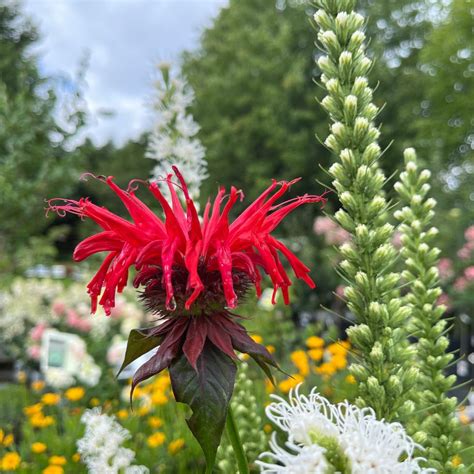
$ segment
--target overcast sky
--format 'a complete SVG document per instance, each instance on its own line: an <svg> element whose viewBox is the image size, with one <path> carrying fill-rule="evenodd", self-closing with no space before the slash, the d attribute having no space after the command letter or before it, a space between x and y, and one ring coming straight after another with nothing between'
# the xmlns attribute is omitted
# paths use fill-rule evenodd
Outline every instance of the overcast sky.
<svg viewBox="0 0 474 474"><path fill-rule="evenodd" d="M62 74L74 77L82 58L88 53L90 60L87 72L85 96L90 116L90 122L86 132L98 145L112 138L117 144L137 136L151 125L152 116L146 105L147 99L151 95L154 64L162 60L175 62L183 50L196 48L201 30L211 23L212 19L228 0L23 0L24 9L39 27L42 39L38 49L41 70L48 76ZM114 111L114 117L101 117L100 111Z"/></svg>

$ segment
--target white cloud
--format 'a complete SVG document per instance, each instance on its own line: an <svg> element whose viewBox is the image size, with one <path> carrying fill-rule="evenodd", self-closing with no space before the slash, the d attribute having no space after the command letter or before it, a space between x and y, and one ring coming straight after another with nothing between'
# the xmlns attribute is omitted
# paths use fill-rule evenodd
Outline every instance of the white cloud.
<svg viewBox="0 0 474 474"><path fill-rule="evenodd" d="M146 103L151 91L155 63L162 60L175 62L183 50L195 48L202 29L207 26L227 0L35 0L24 0L24 11L30 15L39 27L42 39L35 52L39 53L41 70L47 75L67 74L73 78L85 53L90 53L90 61L86 76L87 87L85 95L91 120L85 133L99 145L112 138L117 144L137 136L149 126L150 118ZM113 117L105 118L99 113L105 110L115 112Z"/></svg>

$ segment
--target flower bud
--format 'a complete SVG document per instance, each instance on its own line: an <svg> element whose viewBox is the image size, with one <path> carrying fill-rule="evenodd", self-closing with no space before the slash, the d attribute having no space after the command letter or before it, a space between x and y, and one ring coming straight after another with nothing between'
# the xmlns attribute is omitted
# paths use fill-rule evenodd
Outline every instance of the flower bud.
<svg viewBox="0 0 474 474"><path fill-rule="evenodd" d="M349 337L354 344L359 347L365 347L370 348L373 344L374 338L372 333L369 327L365 324L360 324L356 326L352 326L346 330Z"/></svg>
<svg viewBox="0 0 474 474"><path fill-rule="evenodd" d="M354 231L355 225L353 220L348 213L343 210L344 209L339 209L335 214L336 219L343 228L347 231L351 233ZM341 246L339 251L343 252L342 246Z"/></svg>
<svg viewBox="0 0 474 474"><path fill-rule="evenodd" d="M333 21L331 17L322 9L318 9L320 10L317 10L313 17L315 22L319 27L320 29L325 30L331 30L333 27Z"/></svg>
<svg viewBox="0 0 474 474"><path fill-rule="evenodd" d="M366 38L365 34L361 31L356 31L351 35L350 40L348 46L348 50L355 52L359 49L365 40Z"/></svg>
<svg viewBox="0 0 474 474"><path fill-rule="evenodd" d="M341 48L336 35L333 31L327 30L322 32L318 33L318 39L324 47L330 54L334 56L338 56L340 52Z"/></svg>
<svg viewBox="0 0 474 474"><path fill-rule="evenodd" d="M357 97L353 95L348 95L345 99L343 104L344 112L347 122L353 123L355 119L357 112L357 106L358 104Z"/></svg>
<svg viewBox="0 0 474 474"><path fill-rule="evenodd" d="M372 63L372 61L368 58L364 56L358 61L357 62L354 67L353 72L356 76L366 76L369 71L371 67Z"/></svg>
<svg viewBox="0 0 474 474"><path fill-rule="evenodd" d="M366 381L369 375L369 372L362 365L353 363L349 368L350 371L353 376L359 381Z"/></svg>
<svg viewBox="0 0 474 474"><path fill-rule="evenodd" d="M317 63L322 72L328 76L328 77L332 77L337 76L338 72L338 69L328 56L321 56L317 61Z"/></svg>
<svg viewBox="0 0 474 474"><path fill-rule="evenodd" d="M378 159L381 153L381 151L380 146L376 143L370 143L366 148L362 156L364 162L368 165L372 164L372 163Z"/></svg>
<svg viewBox="0 0 474 474"><path fill-rule="evenodd" d="M367 387L368 391L372 398L376 400L380 403L382 403L385 398L385 390L379 383L375 376L370 376L367 380Z"/></svg>
<svg viewBox="0 0 474 474"><path fill-rule="evenodd" d="M340 153L340 158L343 165L345 169L349 172L355 168L357 164L355 158L354 154L351 149L344 148Z"/></svg>
<svg viewBox="0 0 474 474"><path fill-rule="evenodd" d="M354 129L353 136L355 143L360 143L365 137L368 131L370 125L368 120L364 117L357 117L355 120L354 125Z"/></svg>

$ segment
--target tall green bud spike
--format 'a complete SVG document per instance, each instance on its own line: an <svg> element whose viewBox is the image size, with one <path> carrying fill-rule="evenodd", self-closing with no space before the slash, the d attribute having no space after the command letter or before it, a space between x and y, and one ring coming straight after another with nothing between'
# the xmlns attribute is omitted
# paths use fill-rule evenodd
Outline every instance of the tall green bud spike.
<svg viewBox="0 0 474 474"><path fill-rule="evenodd" d="M401 253L405 261L405 270L402 274L403 280L409 284L409 292L406 297L411 313L411 331L418 341L417 345L418 365L421 375L417 388L416 404L419 417L407 426L415 432L414 437L427 449L421 454L427 458L427 466L443 473L455 473L466 472L465 466L457 464L457 455L462 444L456 439L457 420L455 413L457 402L455 397L449 398L446 394L456 380L456 375L445 376L444 372L454 356L446 352L449 342L445 335L447 322L441 318L446 308L436 302L441 294L437 266L440 250L430 245L439 232L431 223L436 203L433 198L428 197L430 173L428 170L419 171L414 149L410 148L404 151L405 169L395 186L404 207L395 213L395 217L400 223L401 241L403 245Z"/></svg>
<svg viewBox="0 0 474 474"><path fill-rule="evenodd" d="M335 216L340 225L352 235L351 243L342 245L340 249L343 259L340 269L348 283L345 294L348 306L355 316L357 322L347 332L360 357L360 362L351 367L358 384L359 393L357 405L373 407L379 418L404 420L414 411L414 402L410 399L411 389L417 380L418 370L411 365L415 350L407 344L406 324L410 309L403 305L398 291L400 275L392 270L397 254L391 243L394 227L388 223L386 202L383 189L385 177L377 162L382 153L378 143L379 131L373 122L379 110L372 102L373 93L366 78L372 63L365 53L364 17L354 11L355 0L320 0L315 3L320 8L313 17L319 29L318 40L325 54L317 62L322 72L321 81L328 93L322 101L323 108L328 112L331 122L331 133L324 142L340 159L328 169L342 206Z"/></svg>

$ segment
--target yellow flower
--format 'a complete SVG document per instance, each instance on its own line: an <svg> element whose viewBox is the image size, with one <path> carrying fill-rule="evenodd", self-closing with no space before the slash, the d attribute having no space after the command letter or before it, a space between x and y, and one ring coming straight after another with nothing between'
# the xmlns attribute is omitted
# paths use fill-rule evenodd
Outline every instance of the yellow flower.
<svg viewBox="0 0 474 474"><path fill-rule="evenodd" d="M60 400L60 396L59 394L51 393L47 393L42 396L41 400L44 405L50 405L50 406L58 404Z"/></svg>
<svg viewBox="0 0 474 474"><path fill-rule="evenodd" d="M279 389L284 393L288 393L291 389L295 387L300 383L304 381L304 378L299 374L295 374L289 378L283 381L278 384Z"/></svg>
<svg viewBox="0 0 474 474"><path fill-rule="evenodd" d="M42 474L64 474L64 470L61 466L55 465L50 465L42 471Z"/></svg>
<svg viewBox="0 0 474 474"><path fill-rule="evenodd" d="M66 390L65 395L68 400L74 402L81 400L84 396L85 395L85 391L83 387L73 387Z"/></svg>
<svg viewBox="0 0 474 474"><path fill-rule="evenodd" d="M1 469L5 471L12 471L17 470L20 465L21 461L21 458L18 453L14 452L10 452L5 454L5 456L1 459L0 464Z"/></svg>
<svg viewBox="0 0 474 474"><path fill-rule="evenodd" d="M301 375L305 377L309 374L310 370L309 365L308 358L305 351L301 350L297 350L297 351L292 352L290 357L293 363L296 367Z"/></svg>
<svg viewBox="0 0 474 474"><path fill-rule="evenodd" d="M41 413L43 405L41 403L38 403L33 405L23 408L24 415L31 416Z"/></svg>
<svg viewBox="0 0 474 474"><path fill-rule="evenodd" d="M122 409L117 412L117 417L120 419L124 419L128 418L129 414L128 410L124 409Z"/></svg>
<svg viewBox="0 0 474 474"><path fill-rule="evenodd" d="M460 456L459 455L455 455L451 460L451 464L455 467L459 466L462 462L462 460Z"/></svg>
<svg viewBox="0 0 474 474"><path fill-rule="evenodd" d="M346 356L348 349L347 341L338 341L338 342L328 345L327 350L332 356L337 355Z"/></svg>
<svg viewBox="0 0 474 474"><path fill-rule="evenodd" d="M53 417L49 416L45 416L41 413L37 413L32 416L31 415L30 422L33 427L40 428L42 428L47 427L51 425L55 422Z"/></svg>
<svg viewBox="0 0 474 474"><path fill-rule="evenodd" d="M166 395L161 391L156 391L152 394L151 399L153 404L156 405L163 405L167 403L168 401L168 399Z"/></svg>
<svg viewBox="0 0 474 474"><path fill-rule="evenodd" d="M345 381L350 384L355 384L356 382L356 381L355 377L351 374L350 374L345 377Z"/></svg>
<svg viewBox="0 0 474 474"><path fill-rule="evenodd" d="M163 391L163 392L170 386L171 382L168 372L157 377L154 383L153 384L154 389Z"/></svg>
<svg viewBox="0 0 474 474"><path fill-rule="evenodd" d="M160 432L157 432L152 435L148 437L147 442L150 447L155 448L161 445L165 442L166 437L164 433Z"/></svg>
<svg viewBox="0 0 474 474"><path fill-rule="evenodd" d="M257 344L261 344L263 342L263 338L259 335L252 335L251 337Z"/></svg>
<svg viewBox="0 0 474 474"><path fill-rule="evenodd" d="M137 413L140 416L145 416L149 414L151 410L150 406L148 405L143 405L138 408Z"/></svg>
<svg viewBox="0 0 474 474"><path fill-rule="evenodd" d="M0 443L2 443L4 436L4 432L1 428L0 430Z"/></svg>
<svg viewBox="0 0 474 474"><path fill-rule="evenodd" d="M172 441L171 441L168 446L168 450L171 455L174 455L184 447L185 443L184 439L180 438L177 439Z"/></svg>
<svg viewBox="0 0 474 474"><path fill-rule="evenodd" d="M46 451L47 449L47 445L43 443L39 442L36 442L32 444L31 447L32 452L36 454L40 454Z"/></svg>
<svg viewBox="0 0 474 474"><path fill-rule="evenodd" d="M148 417L148 422L149 426L155 429L160 428L163 424L163 422L159 417L153 416L149 418Z"/></svg>
<svg viewBox="0 0 474 474"><path fill-rule="evenodd" d="M263 428L265 433L267 433L267 434L271 433L273 429L271 425L269 424L265 424Z"/></svg>
<svg viewBox="0 0 474 474"><path fill-rule="evenodd" d="M3 442L3 446L7 447L11 446L14 442L14 438L13 434L8 434L8 435L4 437Z"/></svg>
<svg viewBox="0 0 474 474"><path fill-rule="evenodd" d="M334 365L335 368L340 370L345 368L347 365L347 360L345 356L341 355L338 354L331 358L330 362L333 366Z"/></svg>
<svg viewBox="0 0 474 474"><path fill-rule="evenodd" d="M315 369L316 373L320 374L321 375L329 376L333 375L336 371L336 367L333 364L329 362L325 362Z"/></svg>
<svg viewBox="0 0 474 474"><path fill-rule="evenodd" d="M40 380L32 382L31 386L34 391L39 391L43 390L44 386L45 386L45 382Z"/></svg>
<svg viewBox="0 0 474 474"><path fill-rule="evenodd" d="M309 349L308 352L309 357L313 360L316 361L320 361L322 358L324 353L323 349Z"/></svg>
<svg viewBox="0 0 474 474"><path fill-rule="evenodd" d="M100 405L100 401L97 397L93 397L90 401L90 405L93 407L99 406Z"/></svg>
<svg viewBox="0 0 474 474"><path fill-rule="evenodd" d="M311 336L306 340L306 344L308 348L313 349L319 349L323 347L325 342L323 338L316 336Z"/></svg>
<svg viewBox="0 0 474 474"><path fill-rule="evenodd" d="M65 465L67 462L66 458L64 456L60 456L54 455L56 456L51 456L49 459L49 463L52 465L56 465L61 466Z"/></svg>
<svg viewBox="0 0 474 474"><path fill-rule="evenodd" d="M275 387L273 383L267 378L265 380L265 387L266 393L273 393L275 389Z"/></svg>
<svg viewBox="0 0 474 474"><path fill-rule="evenodd" d="M80 454L78 453L74 453L72 457L72 461L76 463L80 461Z"/></svg>
<svg viewBox="0 0 474 474"><path fill-rule="evenodd" d="M274 346L272 345L267 345L266 348L270 354L274 354L276 350Z"/></svg>

